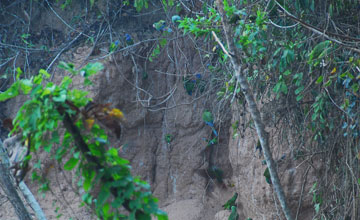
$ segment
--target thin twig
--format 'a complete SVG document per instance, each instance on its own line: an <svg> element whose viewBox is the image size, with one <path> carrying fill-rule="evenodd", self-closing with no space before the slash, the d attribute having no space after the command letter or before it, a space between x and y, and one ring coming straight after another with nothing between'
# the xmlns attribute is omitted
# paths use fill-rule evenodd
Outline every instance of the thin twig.
<svg viewBox="0 0 360 220"><path fill-rule="evenodd" d="M229 56L231 58L233 55L230 54L225 48L219 39L214 31L212 31L212 35L214 36L215 40L220 46L225 54Z"/></svg>
<svg viewBox="0 0 360 220"><path fill-rule="evenodd" d="M311 167L312 166L308 166L308 168L307 168L305 173L303 177L303 181L300 197L298 203L298 204L295 220L299 219L298 218L299 212L301 207L303 194L307 178L307 175Z"/></svg>
<svg viewBox="0 0 360 220"><path fill-rule="evenodd" d="M49 65L46 70L48 72L51 67L54 63L66 49L67 49L83 34L81 33L79 34L67 45L62 49L61 50L52 61ZM51 76L51 80L53 80L54 72L53 72Z"/></svg>

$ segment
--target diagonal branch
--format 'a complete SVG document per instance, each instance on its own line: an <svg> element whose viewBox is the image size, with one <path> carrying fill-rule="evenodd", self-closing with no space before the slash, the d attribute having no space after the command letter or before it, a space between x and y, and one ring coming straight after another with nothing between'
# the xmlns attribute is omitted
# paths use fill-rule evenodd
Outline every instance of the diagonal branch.
<svg viewBox="0 0 360 220"><path fill-rule="evenodd" d="M227 22L225 14L223 2L220 0L216 1L219 12L222 18L222 24L230 53L235 55L230 56L231 63L235 71L235 75L241 87L242 91L249 106L249 110L252 118L254 122L259 139L263 150L265 159L269 170L273 187L276 193L281 205L282 209L287 220L293 220L292 215L289 206L287 205L286 198L277 173L276 166L271 154L268 137L268 133L265 131L265 127L263 122L261 119L260 112L258 108L251 88L244 73L246 67L240 62L240 58L239 53L236 48L234 44L233 37L234 35L231 28L231 25Z"/></svg>
<svg viewBox="0 0 360 220"><path fill-rule="evenodd" d="M70 116L61 105L59 108L58 106L58 111L63 117L63 122L64 126L69 133L73 136L75 142L75 146L80 150L85 157L88 162L95 165L96 170L103 168L103 166L99 160L94 156L90 155L90 150L88 146L85 142L83 138L79 129L74 125L73 121ZM130 204L131 200L126 198L122 205L127 211L131 212ZM141 210L137 210L135 214L136 219L140 218L146 214ZM111 194L116 198L119 192L116 189L112 187L110 190ZM102 177L102 180L106 182L115 182L115 180L111 177L105 178L107 177Z"/></svg>

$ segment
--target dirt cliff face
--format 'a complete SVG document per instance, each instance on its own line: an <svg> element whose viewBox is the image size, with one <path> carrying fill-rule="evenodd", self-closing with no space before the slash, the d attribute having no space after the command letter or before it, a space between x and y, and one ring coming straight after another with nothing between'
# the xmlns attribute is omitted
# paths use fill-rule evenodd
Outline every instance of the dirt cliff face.
<svg viewBox="0 0 360 220"><path fill-rule="evenodd" d="M184 42L179 42L185 49L189 56L193 56L192 62L193 70L176 69L175 65L164 56L152 63L145 63L142 59L134 57L130 54L119 54L103 61L105 69L94 78L95 85L90 89L95 102L110 103L124 112L127 120L122 126L122 134L119 140L109 134L113 144L122 149L121 156L130 159L134 174L140 176L151 184L153 193L159 198L159 204L169 215L170 219L192 219L196 220L227 219L230 213L221 207L235 192L239 192L238 207L240 219L283 219L279 205L271 186L265 180L263 175L265 168L262 155L255 151L257 136L254 129L250 127L234 130L231 125L239 121L240 126L250 122L249 116L243 108L217 105L210 83L204 93L195 93L190 96L184 88L182 77L186 70L195 73L200 64L191 47L187 49ZM279 135L269 122L267 130L271 133L274 159L278 161L278 167L283 186L294 213L299 212L298 219L309 219L313 214L312 198L308 193L316 178L318 170L309 167L308 163L294 160L291 139L288 140L289 146L277 145ZM65 181L58 177L65 174L56 169L50 169L47 174L52 180L57 179L57 184L52 185L56 190L46 195L45 200L39 197L40 204L44 206L49 216L55 216L54 208L49 207L49 203L64 195L69 198L77 195L70 193ZM219 134L219 143L206 148L206 139L212 138L212 130L202 121L202 113L209 109L215 114L215 126ZM62 205L63 219L73 216L75 209L77 218L85 214L89 219L89 212L78 208L79 201L71 205ZM81 47L71 57L77 67L81 64L91 48ZM208 168L215 165L223 171L223 182L221 183L207 172ZM9 102L7 115L14 116L14 110L22 102L18 101ZM74 77L75 87L82 88L82 76ZM66 73L58 70L54 79L59 82ZM211 79L209 73L203 72L204 79ZM37 187L28 181L34 193ZM178 57L179 66L183 65L182 57ZM304 203L298 207L300 197ZM145 71L148 77L142 77Z"/></svg>
<svg viewBox="0 0 360 220"><path fill-rule="evenodd" d="M112 141L118 146L122 146L122 156L130 160L134 174L139 175L152 185L153 192L160 200L160 206L169 213L170 219L227 219L229 211L222 211L222 206L235 192L239 192L238 205L239 218L266 219L283 219L282 213L275 195L271 187L265 180L263 174L266 167L263 163L263 156L255 148L257 137L255 130L251 126L245 127L251 121L248 114L243 107L218 106L210 86L207 94L194 94L190 95L185 91L181 77L186 69L176 69L175 65L165 57L159 57L156 62L145 64L143 60L135 58L128 54L115 56L104 63L106 68L96 78L92 94L96 102L111 102L113 106L122 109L125 113L127 121L123 126L121 139ZM287 146L280 140L285 133L279 131L279 127L268 121L267 128L270 133L271 145L285 192L294 213L298 214L298 219L309 219L313 214L312 196L308 193L315 181L321 168L306 161L297 160L294 155L296 145L291 137L292 131L288 131ZM211 139L211 129L205 125L201 118L202 114L207 109L211 109L217 117L215 121L216 127L219 133L219 143L212 146L211 154L204 139ZM210 165L217 165L224 173L224 183L219 183L214 177L210 177L206 171ZM185 44L179 42L193 58L191 65L195 69L186 71L195 72L200 65L191 48L186 48ZM233 129L231 125L237 122L243 126L237 130ZM81 58L81 53L87 53L80 50L79 54L74 56ZM167 135L171 136L171 141L165 140ZM179 56L179 66L184 62ZM263 107L263 111L270 111L267 107ZM142 77L145 71L148 78ZM205 71L203 77L209 77ZM299 200L303 201L299 207Z"/></svg>
<svg viewBox="0 0 360 220"><path fill-rule="evenodd" d="M213 146L213 150L206 149L207 142L203 139L210 139L212 132L210 127L206 126L202 119L202 113L207 109L216 109L216 103L209 87L203 94L194 94L190 95L185 91L182 78L186 69L178 69L165 57L159 57L159 60L152 63L148 63L146 69L141 60L136 60L137 66L132 65L131 55L125 56L120 55L108 62L104 71L105 75L99 77L99 92L95 99L108 101L124 111L128 122L123 125L123 133L118 145L124 146L122 156L130 160L135 174L140 175L151 184L154 194L160 199L160 205L169 213L170 219L213 219L216 212L221 209L222 199L222 193L229 191L226 186L207 176L206 171L210 165L215 165L223 171L224 178L231 178L232 170L229 160L229 141L230 111L221 111L223 121L215 121L216 127L219 133L219 143ZM184 43L180 42L188 56L193 58L190 64L195 70L188 70L194 74L199 67L198 58L192 54L193 48L186 48ZM146 71L147 79L142 78L142 71ZM202 73L204 78L210 78L209 73ZM179 66L183 65L184 61L179 57ZM170 137L170 141L166 141L166 136ZM128 82L139 82L132 84ZM144 92L135 86L140 87Z"/></svg>

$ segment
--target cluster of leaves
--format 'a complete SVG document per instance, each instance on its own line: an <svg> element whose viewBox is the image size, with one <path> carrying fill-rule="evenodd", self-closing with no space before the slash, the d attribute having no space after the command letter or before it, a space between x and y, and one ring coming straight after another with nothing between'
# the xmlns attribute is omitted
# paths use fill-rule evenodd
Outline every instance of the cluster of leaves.
<svg viewBox="0 0 360 220"><path fill-rule="evenodd" d="M33 152L45 151L51 153L54 146L59 145L50 156L60 163L66 159L64 170L77 170L80 180L79 185L86 191L82 196L83 202L89 205L94 204L96 208L96 213L99 218L106 219L151 219L151 214L161 219L167 219L167 215L158 208L156 198L152 196L149 184L139 178L131 176L129 161L118 156L118 149L110 147L106 133L99 125L94 124L89 128L76 110L84 108L90 101L86 96L88 92L69 88L72 82L72 77L65 76L59 85L52 82L43 82L51 77L45 70L40 70L39 74L29 79L20 79L22 72L18 67L16 80L9 89L0 94L0 102L21 95L29 95L29 100L25 102L18 112L14 121L14 132L21 132L24 139L28 139L29 147L31 152L24 162L30 161ZM76 70L73 64L63 63L59 66L75 75L81 74L85 77L84 84L88 85L92 83L88 77L104 68L100 63L89 64L80 70ZM95 186L101 189L95 199L90 192ZM42 180L35 170L32 175L33 180ZM128 211L128 215L123 214L122 206ZM61 128L62 121L65 129L63 134ZM49 188L46 183L42 189Z"/></svg>
<svg viewBox="0 0 360 220"><path fill-rule="evenodd" d="M134 0L133 5L139 13L143 8L147 9L148 7L148 0ZM167 10L168 7L172 7L174 4L174 0L162 0L161 3L162 3L165 10ZM124 0L123 3L125 5L129 5L130 3L130 1L128 0Z"/></svg>
<svg viewBox="0 0 360 220"><path fill-rule="evenodd" d="M210 35L211 31L215 31L218 32L218 28L215 27L220 25L220 17L216 10L212 8L209 8L209 12L208 12L207 16L201 16L197 15L196 18L186 17L182 20L179 23L179 28L183 29L185 34L189 32L193 34L197 37L206 36L206 38L210 37Z"/></svg>

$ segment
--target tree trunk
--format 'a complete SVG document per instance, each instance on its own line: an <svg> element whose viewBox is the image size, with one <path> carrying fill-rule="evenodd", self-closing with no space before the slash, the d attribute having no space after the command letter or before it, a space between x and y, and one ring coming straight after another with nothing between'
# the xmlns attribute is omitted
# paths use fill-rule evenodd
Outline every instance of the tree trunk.
<svg viewBox="0 0 360 220"><path fill-rule="evenodd" d="M29 214L26 210L24 205L22 201L17 193L15 185L15 181L12 180L10 176L10 169L9 171L10 163L9 158L6 151L4 146L0 138L0 185L5 192L7 196L10 200L20 220L21 219L31 219ZM36 216L38 220L46 220L45 214L43 212L40 206L32 193L23 181L19 182L19 187L24 197L34 211ZM23 217L19 216L20 212ZM15 206L14 204L15 201Z"/></svg>
<svg viewBox="0 0 360 220"><path fill-rule="evenodd" d="M9 162L7 154L4 148L3 147L1 140L0 141L0 185L3 190L13 206L15 210L16 214L20 220L31 220L31 219L30 215L20 197L17 191L15 186L15 182L11 179L9 168Z"/></svg>
<svg viewBox="0 0 360 220"><path fill-rule="evenodd" d="M244 72L246 68L244 64L241 63L240 55L236 48L234 44L233 37L234 35L232 31L231 27L226 18L225 13L223 6L223 2L221 0L217 0L217 6L222 18L222 25L224 30L229 52L225 51L229 56L234 69L236 78L241 87L243 93L248 104L250 113L255 125L256 129L261 145L264 155L270 174L273 187L276 193L281 205L282 209L287 220L292 220L292 215L290 209L287 204L285 195L279 179L274 160L273 160L269 145L268 134L265 130L264 124L261 118L260 112L258 108L251 88L250 87ZM249 66L247 70L252 69ZM222 46L223 50L226 49Z"/></svg>

